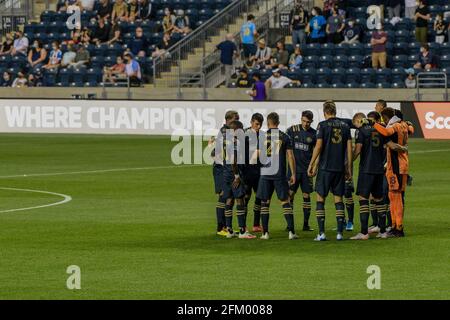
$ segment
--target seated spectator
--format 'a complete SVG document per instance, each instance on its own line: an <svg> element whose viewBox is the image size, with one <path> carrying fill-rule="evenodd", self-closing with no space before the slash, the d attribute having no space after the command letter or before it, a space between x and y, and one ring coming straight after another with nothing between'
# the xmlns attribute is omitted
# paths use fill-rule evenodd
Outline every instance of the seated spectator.
<svg viewBox="0 0 450 320"><path fill-rule="evenodd" d="M122 78L126 77L125 71L126 65L125 65L122 57L118 56L116 60L116 64L115 64L111 67L104 67L103 82L108 82L115 83L117 78Z"/></svg>
<svg viewBox="0 0 450 320"><path fill-rule="evenodd" d="M79 68L88 64L90 60L90 54L89 52L84 45L79 45L77 49L76 54L74 61L69 64L69 67L74 68L74 69Z"/></svg>
<svg viewBox="0 0 450 320"><path fill-rule="evenodd" d="M311 11L312 17L307 27L306 32L308 33L310 42L313 43L325 43L326 38L325 37L326 20L325 19L322 15L321 9L317 7L313 7L312 12Z"/></svg>
<svg viewBox="0 0 450 320"><path fill-rule="evenodd" d="M327 42L337 44L341 42L342 40L341 33L345 27L344 19L340 16L338 14L338 10L337 6L333 6L331 10L331 16L328 18L326 28L327 38Z"/></svg>
<svg viewBox="0 0 450 320"><path fill-rule="evenodd" d="M76 45L80 43L81 41L81 31L76 29L71 32L71 39L67 41L67 44L74 44Z"/></svg>
<svg viewBox="0 0 450 320"><path fill-rule="evenodd" d="M33 43L32 48L33 49L29 50L28 57L28 62L30 66L33 70L41 68L44 64L44 63L47 58L47 52L45 48L43 48L42 42L39 40L35 40Z"/></svg>
<svg viewBox="0 0 450 320"><path fill-rule="evenodd" d="M29 74L28 77L27 81L28 87L39 87L43 85L42 80L42 79L34 74Z"/></svg>
<svg viewBox="0 0 450 320"><path fill-rule="evenodd" d="M288 84L293 82L294 81L285 76L281 76L280 69L274 69L273 72L272 76L268 79L267 79L265 84L268 89L281 89L285 87Z"/></svg>
<svg viewBox="0 0 450 320"><path fill-rule="evenodd" d="M298 69L300 68L303 61L302 53L300 47L296 47L294 51L295 52L291 54L289 61L289 68L292 69Z"/></svg>
<svg viewBox="0 0 450 320"><path fill-rule="evenodd" d="M68 46L68 50L63 54L61 62L61 67L65 68L72 64L75 60L76 54L74 47L74 45L70 44Z"/></svg>
<svg viewBox="0 0 450 320"><path fill-rule="evenodd" d="M85 45L89 45L91 42L91 30L84 26L81 32L81 44Z"/></svg>
<svg viewBox="0 0 450 320"><path fill-rule="evenodd" d="M138 0L137 5L137 9L136 20L150 20L154 18L155 16L153 8L153 6L150 0Z"/></svg>
<svg viewBox="0 0 450 320"><path fill-rule="evenodd" d="M130 80L130 85L135 86L140 86L142 78L140 64L133 58L133 54L130 52L126 52L124 56L125 62L126 62L126 66L125 71L127 76Z"/></svg>
<svg viewBox="0 0 450 320"><path fill-rule="evenodd" d="M122 21L127 21L128 19L128 7L124 0L116 0L113 6L113 8L111 16L111 20Z"/></svg>
<svg viewBox="0 0 450 320"><path fill-rule="evenodd" d="M133 22L137 19L136 18L138 11L138 7L137 0L129 0L128 7L128 20L129 22Z"/></svg>
<svg viewBox="0 0 450 320"><path fill-rule="evenodd" d="M408 75L406 79L405 80L405 84L406 88L416 88L416 80L414 75L415 73L414 68L410 68L405 70Z"/></svg>
<svg viewBox="0 0 450 320"><path fill-rule="evenodd" d="M356 24L355 26L355 20L353 19L349 19L347 26L344 30L344 34L343 32L344 38L343 43L351 44L354 43L359 43L359 41L361 30Z"/></svg>
<svg viewBox="0 0 450 320"><path fill-rule="evenodd" d="M429 47L428 44L424 43L423 45L422 43L420 50L419 59L413 67L415 69L422 69L429 70L437 67L436 59L434 55L429 51Z"/></svg>
<svg viewBox="0 0 450 320"><path fill-rule="evenodd" d="M438 13L436 17L433 28L435 32L435 42L441 44L445 42L445 34L448 27L447 26L446 22L444 21L442 13Z"/></svg>
<svg viewBox="0 0 450 320"><path fill-rule="evenodd" d="M271 48L267 46L264 39L260 39L258 42L258 48L255 55L250 58L250 62L251 61L253 66L257 68L264 69L268 65L270 65L271 53Z"/></svg>
<svg viewBox="0 0 450 320"><path fill-rule="evenodd" d="M112 5L110 0L99 0L96 7L97 15L97 19L100 20L100 19L109 20L111 16L112 10Z"/></svg>
<svg viewBox="0 0 450 320"><path fill-rule="evenodd" d="M386 52L387 34L383 29L383 24L379 23L376 30L372 33L371 43L372 49L372 68L376 69L381 68L386 68L387 54Z"/></svg>
<svg viewBox="0 0 450 320"><path fill-rule="evenodd" d="M119 25L116 21L113 20L111 23L111 26L109 30L108 40L106 43L109 45L116 43L121 44L123 43L121 37L121 29Z"/></svg>
<svg viewBox="0 0 450 320"><path fill-rule="evenodd" d="M172 13L170 8L165 8L164 13L163 22L162 20L163 30L165 32L169 32L171 33L173 31L176 18Z"/></svg>
<svg viewBox="0 0 450 320"><path fill-rule="evenodd" d="M15 80L14 81L13 80L12 87L18 88L27 87L27 82L28 82L26 77L24 71L19 71Z"/></svg>
<svg viewBox="0 0 450 320"><path fill-rule="evenodd" d="M58 68L60 65L62 57L62 53L60 49L59 45L60 44L56 41L52 43L52 51L50 52L49 59L48 63L41 68L45 69L49 69Z"/></svg>
<svg viewBox="0 0 450 320"><path fill-rule="evenodd" d="M185 15L184 10L181 9L177 11L177 16L175 20L174 25L173 32L179 33L184 35L188 34L191 31L190 26L190 22L189 17Z"/></svg>
<svg viewBox="0 0 450 320"><path fill-rule="evenodd" d="M16 55L21 55L26 56L28 52L29 41L27 37L25 37L22 31L20 30L19 30L15 32L16 38L14 41L13 46L11 53L11 55L15 56Z"/></svg>
<svg viewBox="0 0 450 320"><path fill-rule="evenodd" d="M13 47L13 41L14 43L13 36L9 33L7 33L5 37L5 41L2 44L0 51L0 56L11 54Z"/></svg>
<svg viewBox="0 0 450 320"><path fill-rule="evenodd" d="M94 10L94 6L96 1L94 0L82 0L80 1L81 9L83 10L92 11Z"/></svg>
<svg viewBox="0 0 450 320"><path fill-rule="evenodd" d="M128 47L133 54L134 55L145 56L146 50L148 46L147 40L144 36L142 27L137 27L139 28L136 28L135 34L128 44Z"/></svg>
<svg viewBox="0 0 450 320"><path fill-rule="evenodd" d="M239 88L250 88L252 85L252 80L248 77L248 73L246 69L244 68L242 68L239 72L239 76L236 82L236 86Z"/></svg>
<svg viewBox="0 0 450 320"><path fill-rule="evenodd" d="M273 55L271 62L271 67L274 68L286 68L288 67L289 59L289 54L287 50L285 49L285 45L283 41L278 41L276 45L276 50L274 54Z"/></svg>
<svg viewBox="0 0 450 320"><path fill-rule="evenodd" d="M98 25L92 37L93 38L93 42L98 45L102 43L106 43L109 39L110 30L110 26L106 24L104 19L100 18L98 22Z"/></svg>
<svg viewBox="0 0 450 320"><path fill-rule="evenodd" d="M13 81L10 73L6 71L3 74L1 85L3 87L11 87Z"/></svg>
<svg viewBox="0 0 450 320"><path fill-rule="evenodd" d="M259 73L255 72L252 77L253 81L252 89L251 90L247 90L246 93L252 97L254 102L255 101L265 101L267 98L266 87L263 81L261 81L261 77Z"/></svg>

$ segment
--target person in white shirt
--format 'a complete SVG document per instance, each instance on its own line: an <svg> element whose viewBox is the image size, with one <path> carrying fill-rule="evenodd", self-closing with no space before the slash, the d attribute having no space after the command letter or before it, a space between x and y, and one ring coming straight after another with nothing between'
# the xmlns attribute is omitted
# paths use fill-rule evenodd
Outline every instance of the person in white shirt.
<svg viewBox="0 0 450 320"><path fill-rule="evenodd" d="M83 10L85 10L92 11L94 7L95 3L95 0L81 0L81 6Z"/></svg>
<svg viewBox="0 0 450 320"><path fill-rule="evenodd" d="M22 31L18 30L17 32L16 30L16 38L14 41L13 48L11 52L11 55L16 55L21 54L25 56L27 55L29 44L29 39L24 36Z"/></svg>
<svg viewBox="0 0 450 320"><path fill-rule="evenodd" d="M405 0L405 17L411 19L413 19L415 15L415 11L417 7L417 5L416 0Z"/></svg>
<svg viewBox="0 0 450 320"><path fill-rule="evenodd" d="M285 86L294 81L286 77L281 75L280 70L281 69L274 69L273 72L272 76L268 79L266 81L266 88L271 89L269 88L276 89L281 89L285 87Z"/></svg>

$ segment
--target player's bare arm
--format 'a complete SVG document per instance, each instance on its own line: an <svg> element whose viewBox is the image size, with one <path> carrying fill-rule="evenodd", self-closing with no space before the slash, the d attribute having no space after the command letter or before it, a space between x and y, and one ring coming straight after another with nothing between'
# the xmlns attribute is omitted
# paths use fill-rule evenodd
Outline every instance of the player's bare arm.
<svg viewBox="0 0 450 320"><path fill-rule="evenodd" d="M355 145L355 146L352 158L354 163L355 160L356 161L360 154L362 149L362 144L358 143L356 144Z"/></svg>
<svg viewBox="0 0 450 320"><path fill-rule="evenodd" d="M296 168L294 155L293 150L289 149L287 151L287 155L289 167L291 171L291 176L289 182L291 185L295 184L296 176Z"/></svg>
<svg viewBox="0 0 450 320"><path fill-rule="evenodd" d="M312 156L311 161L308 168L308 176L313 177L317 174L318 160L318 158L322 150L323 143L323 139L317 139L316 145L313 151L313 155Z"/></svg>
<svg viewBox="0 0 450 320"><path fill-rule="evenodd" d="M352 175L353 151L352 141L350 138L347 142L347 156L346 171L347 171L346 175L346 179L347 181L352 179Z"/></svg>

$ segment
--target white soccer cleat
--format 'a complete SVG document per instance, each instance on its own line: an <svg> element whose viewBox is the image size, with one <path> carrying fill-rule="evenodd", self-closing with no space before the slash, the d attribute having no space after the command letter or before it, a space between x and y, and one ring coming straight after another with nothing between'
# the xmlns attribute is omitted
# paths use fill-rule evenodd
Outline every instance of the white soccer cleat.
<svg viewBox="0 0 450 320"><path fill-rule="evenodd" d="M383 233L381 233L381 232L377 234L376 237L377 238L383 239L387 239L388 238L388 234L387 232Z"/></svg>
<svg viewBox="0 0 450 320"><path fill-rule="evenodd" d="M367 240L369 239L369 235L367 234L365 235L361 233L358 233L358 234L350 238L352 240Z"/></svg>
<svg viewBox="0 0 450 320"><path fill-rule="evenodd" d="M242 234L240 233L238 237L240 238L238 239L252 239L256 238L256 236L248 232L246 232Z"/></svg>
<svg viewBox="0 0 450 320"><path fill-rule="evenodd" d="M344 239L342 234L341 233L337 233L336 240L340 241Z"/></svg>
<svg viewBox="0 0 450 320"><path fill-rule="evenodd" d="M380 232L380 228L377 226L373 226L369 228L368 232L369 234L378 233Z"/></svg>
<svg viewBox="0 0 450 320"><path fill-rule="evenodd" d="M230 239L235 237L238 235L234 232L229 232L229 230L226 236L226 238Z"/></svg>
<svg viewBox="0 0 450 320"><path fill-rule="evenodd" d="M289 240L292 240L300 238L297 236L299 235L297 235L294 233L290 231L289 234Z"/></svg>
<svg viewBox="0 0 450 320"><path fill-rule="evenodd" d="M325 235L323 232L322 234L318 234L314 240L315 241L325 241L327 240Z"/></svg>
<svg viewBox="0 0 450 320"><path fill-rule="evenodd" d="M265 240L269 240L269 234L270 233L266 232L260 237L260 239Z"/></svg>
<svg viewBox="0 0 450 320"><path fill-rule="evenodd" d="M386 232L389 232L393 229L391 227L387 227L386 230Z"/></svg>

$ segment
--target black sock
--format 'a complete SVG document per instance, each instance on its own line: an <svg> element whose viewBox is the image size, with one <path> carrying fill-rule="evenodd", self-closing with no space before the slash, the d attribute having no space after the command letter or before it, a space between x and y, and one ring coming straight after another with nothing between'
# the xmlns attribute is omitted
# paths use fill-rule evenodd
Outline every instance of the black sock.
<svg viewBox="0 0 450 320"><path fill-rule="evenodd" d="M337 231L338 233L342 233L344 228L345 212L345 207L343 202L337 202L339 203L335 203L336 214L337 226Z"/></svg>
<svg viewBox="0 0 450 320"><path fill-rule="evenodd" d="M269 207L267 203L263 202L262 201L261 208L261 218L262 222L263 234L267 232L269 232Z"/></svg>
<svg viewBox="0 0 450 320"><path fill-rule="evenodd" d="M226 226L229 231L232 231L232 224L233 210L233 206L231 205L226 205L225 208L225 214Z"/></svg>
<svg viewBox="0 0 450 320"><path fill-rule="evenodd" d="M389 204L385 204L386 212L387 221L387 225L390 227L392 227L392 219L390 209L390 204L388 203Z"/></svg>
<svg viewBox="0 0 450 320"><path fill-rule="evenodd" d="M347 211L348 217L348 221L352 223L353 223L354 219L354 201L352 196L351 193L349 197L345 197L345 204Z"/></svg>
<svg viewBox="0 0 450 320"><path fill-rule="evenodd" d="M371 224L374 226L378 226L378 216L376 211L376 207L374 201L372 200L371 199L369 207L370 211L370 214L372 218L373 223Z"/></svg>
<svg viewBox="0 0 450 320"><path fill-rule="evenodd" d="M304 221L304 225L305 227L309 226L309 221L311 210L311 198L305 198L304 196L303 201L303 207Z"/></svg>
<svg viewBox="0 0 450 320"><path fill-rule="evenodd" d="M288 226L289 231L290 231L293 233L295 233L294 221L294 217L291 205L289 203L285 203L284 205L283 203L283 210L284 216Z"/></svg>
<svg viewBox="0 0 450 320"><path fill-rule="evenodd" d="M322 234L325 232L325 203L323 202L319 202L319 200L316 204L316 215L319 229L319 233Z"/></svg>
<svg viewBox="0 0 450 320"><path fill-rule="evenodd" d="M237 205L237 211L236 209L237 214L238 224L239 224L240 232L241 234L245 233L246 229L246 223L245 206L243 205Z"/></svg>
<svg viewBox="0 0 450 320"><path fill-rule="evenodd" d="M380 232L383 233L387 232L386 231L386 205L383 200L381 201L375 202L376 207L378 216L378 224L380 228Z"/></svg>
<svg viewBox="0 0 450 320"><path fill-rule="evenodd" d="M256 226L260 226L261 214L261 199L257 198L255 199L254 210L254 221L253 225Z"/></svg>
<svg viewBox="0 0 450 320"><path fill-rule="evenodd" d="M217 201L216 208L217 227L217 231L221 231L226 225L225 220L225 199L222 198L224 197L219 196L218 203Z"/></svg>
<svg viewBox="0 0 450 320"><path fill-rule="evenodd" d="M361 233L365 235L368 234L368 230L369 212L369 201L367 200L361 200L359 201L360 205L360 215L361 229Z"/></svg>

